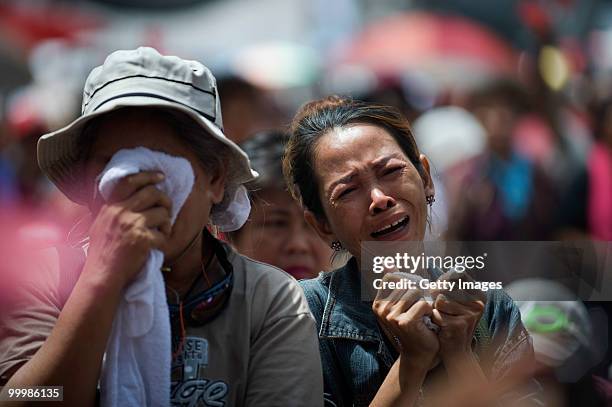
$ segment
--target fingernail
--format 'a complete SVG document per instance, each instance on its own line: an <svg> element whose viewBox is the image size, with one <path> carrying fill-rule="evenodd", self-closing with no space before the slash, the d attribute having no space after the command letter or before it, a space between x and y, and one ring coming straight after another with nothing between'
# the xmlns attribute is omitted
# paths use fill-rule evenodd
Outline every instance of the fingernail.
<svg viewBox="0 0 612 407"><path fill-rule="evenodd" d="M156 173L156 179L159 181L161 181L165 179L165 174L160 172Z"/></svg>

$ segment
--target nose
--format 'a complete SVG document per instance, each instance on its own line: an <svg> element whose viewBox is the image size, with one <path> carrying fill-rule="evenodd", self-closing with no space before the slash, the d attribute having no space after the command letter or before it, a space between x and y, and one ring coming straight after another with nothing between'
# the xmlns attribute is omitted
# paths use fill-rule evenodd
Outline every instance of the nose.
<svg viewBox="0 0 612 407"><path fill-rule="evenodd" d="M305 231L299 228L295 227L292 228L287 241L285 248L289 254L301 254L308 253L310 249L309 244L309 237Z"/></svg>
<svg viewBox="0 0 612 407"><path fill-rule="evenodd" d="M394 198L386 194L378 187L374 187L371 191L371 203L369 209L370 214L373 215L394 207L397 204Z"/></svg>

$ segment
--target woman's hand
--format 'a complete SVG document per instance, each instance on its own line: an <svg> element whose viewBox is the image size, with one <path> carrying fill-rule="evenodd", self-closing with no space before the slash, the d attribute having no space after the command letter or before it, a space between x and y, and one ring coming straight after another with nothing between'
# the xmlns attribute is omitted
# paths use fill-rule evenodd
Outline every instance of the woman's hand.
<svg viewBox="0 0 612 407"><path fill-rule="evenodd" d="M399 342L399 351L405 362L418 369L426 372L434 366L437 360L437 355L440 347L437 335L428 328L423 321L423 316L433 316L433 307L423 299L423 291L418 288L414 289L380 290L373 304L372 308L383 330L392 342L396 344L396 337ZM388 273L383 277L383 281L398 281L402 278L408 278L413 277L415 281L420 277L404 274Z"/></svg>
<svg viewBox="0 0 612 407"><path fill-rule="evenodd" d="M96 217L90 229L90 245L84 272L95 273L105 284L118 285L121 289L139 273L147 259L151 249L162 249L171 231L170 213L172 204L168 196L159 190L155 185L164 179L164 174L148 171L127 176L118 182L108 202L95 202L96 206L94 210Z"/></svg>
<svg viewBox="0 0 612 407"><path fill-rule="evenodd" d="M472 356L472 340L477 325L483 313L486 300L485 294L479 290L434 290L431 294L435 300L432 321L441 328L438 334L440 345L440 355L445 365L459 361L464 361ZM458 281L460 278L464 281L474 281L467 274L451 271L441 276L438 280Z"/></svg>

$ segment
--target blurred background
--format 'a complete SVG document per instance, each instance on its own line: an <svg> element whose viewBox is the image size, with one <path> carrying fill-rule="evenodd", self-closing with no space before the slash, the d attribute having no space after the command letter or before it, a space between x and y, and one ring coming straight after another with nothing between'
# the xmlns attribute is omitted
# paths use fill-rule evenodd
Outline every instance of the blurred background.
<svg viewBox="0 0 612 407"><path fill-rule="evenodd" d="M82 87L88 72L114 50L149 45L164 53L198 60L210 67L218 79L226 134L256 156L271 148L268 139L248 140L261 132L284 132L300 104L332 93L397 106L410 120L419 146L433 164L436 193L428 239L477 240L612 240L612 0L313 0L309 1L287 0L2 0L0 8L0 227L7 226L30 245L42 247L64 241L68 232L79 228L86 211L67 200L40 174L36 162L36 141L41 134L63 127L79 115ZM313 268L329 257L328 248L317 248ZM600 377L608 377L609 352L597 371ZM594 305L606 311L599 324L608 324L609 306L603 303ZM289 220L279 220L274 226L276 237ZM600 254L612 268L612 249ZM280 169L268 175L282 183ZM295 247L305 247L306 238L294 241Z"/></svg>
<svg viewBox="0 0 612 407"><path fill-rule="evenodd" d="M454 0L337 0L333 1L261 0L153 0L7 1L0 2L0 206L27 209L28 220L53 221L46 227L26 228L24 233L35 236L42 244L62 236L56 228L71 228L83 210L66 201L38 172L35 157L36 140L41 134L64 126L79 114L82 86L89 71L114 50L150 45L164 53L199 60L209 66L218 78L227 136L241 143L259 131L284 130L298 107L310 99L334 93L396 106L410 118L420 146L434 164L437 192L430 237L463 240L544 240L591 237L612 241L612 109L612 1L599 0Z"/></svg>

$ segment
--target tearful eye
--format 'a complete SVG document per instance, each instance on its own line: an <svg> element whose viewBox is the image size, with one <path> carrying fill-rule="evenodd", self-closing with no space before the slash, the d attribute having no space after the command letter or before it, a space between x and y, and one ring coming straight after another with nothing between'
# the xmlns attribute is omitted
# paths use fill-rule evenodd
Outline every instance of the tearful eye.
<svg viewBox="0 0 612 407"><path fill-rule="evenodd" d="M356 189L355 187L350 187L345 189L338 194L337 198L341 198L345 197Z"/></svg>
<svg viewBox="0 0 612 407"><path fill-rule="evenodd" d="M385 169L383 173L384 176L392 174L397 172L403 169L405 167L401 166L395 166L397 167L393 167Z"/></svg>

